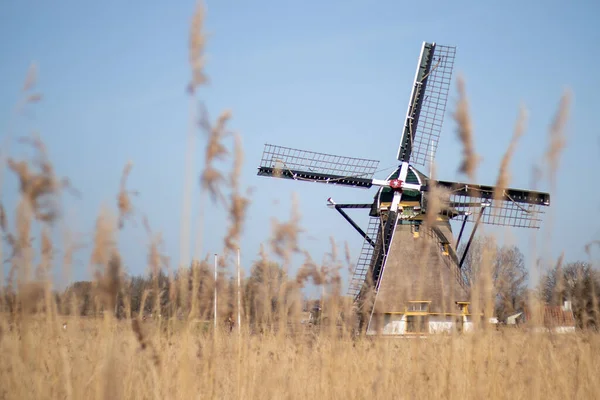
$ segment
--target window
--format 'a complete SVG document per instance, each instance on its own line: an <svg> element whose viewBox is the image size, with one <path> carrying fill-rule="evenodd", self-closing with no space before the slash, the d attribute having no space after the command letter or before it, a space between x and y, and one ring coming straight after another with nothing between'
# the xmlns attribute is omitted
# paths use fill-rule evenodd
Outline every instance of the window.
<svg viewBox="0 0 600 400"><path fill-rule="evenodd" d="M408 311L415 312L427 312L429 307L429 303L427 302L410 302L408 306Z"/></svg>

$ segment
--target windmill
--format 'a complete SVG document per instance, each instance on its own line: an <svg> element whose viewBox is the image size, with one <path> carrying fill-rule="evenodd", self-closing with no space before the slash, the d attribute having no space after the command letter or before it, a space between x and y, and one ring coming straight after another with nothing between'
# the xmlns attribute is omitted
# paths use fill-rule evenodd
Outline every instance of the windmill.
<svg viewBox="0 0 600 400"><path fill-rule="evenodd" d="M378 171L379 161L340 156L266 144L257 175L368 189L378 187L372 204L338 204L332 198L328 198L328 206L338 211L365 240L347 292L352 297L363 315L361 326L371 327L374 315L384 316L384 321L396 332L424 332L431 316L436 316L438 322L456 315L466 316L468 289L460 273L478 226L484 224L538 229L541 223L544 207L550 204L550 194L533 191L448 181L435 181L417 169L416 164L426 167L433 162L442 127L456 51L455 47L423 42L409 101L404 127L396 157L398 165L385 179L373 178ZM366 209L370 213L368 226L365 231L346 213L345 209ZM440 189L445 192L444 201L436 207L435 221L426 223L428 204L433 208L434 199L431 194ZM463 252L459 257L457 250L467 222L475 224ZM454 239L450 221L457 219L462 222L458 238ZM456 311L456 304L462 309L461 314L452 314L451 309Z"/></svg>

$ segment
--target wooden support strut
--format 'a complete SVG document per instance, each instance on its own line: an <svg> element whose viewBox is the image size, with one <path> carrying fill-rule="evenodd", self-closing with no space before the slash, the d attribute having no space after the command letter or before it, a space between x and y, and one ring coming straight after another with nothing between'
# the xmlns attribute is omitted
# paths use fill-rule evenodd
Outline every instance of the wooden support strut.
<svg viewBox="0 0 600 400"><path fill-rule="evenodd" d="M462 266L466 258L469 249L472 242L477 229L482 217L486 207L489 205L487 204L483 204L481 208L481 211L479 215L469 239L466 246L460 261L459 265L459 269L462 269Z"/></svg>
<svg viewBox="0 0 600 400"><path fill-rule="evenodd" d="M340 206L341 205L334 205L334 207L351 225L364 239L368 241L368 242L371 246L375 247L375 242L362 230Z"/></svg>

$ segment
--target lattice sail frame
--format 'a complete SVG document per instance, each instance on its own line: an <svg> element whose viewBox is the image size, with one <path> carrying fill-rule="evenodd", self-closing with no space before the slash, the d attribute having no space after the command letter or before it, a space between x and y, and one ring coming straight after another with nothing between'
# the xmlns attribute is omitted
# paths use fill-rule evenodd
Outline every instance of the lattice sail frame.
<svg viewBox="0 0 600 400"><path fill-rule="evenodd" d="M278 177L304 181L317 182L363 187L369 188L380 161L374 160L342 156L297 149L269 144L265 144L259 168L258 175Z"/></svg>
<svg viewBox="0 0 600 400"><path fill-rule="evenodd" d="M410 161L411 163L425 166L432 162L436 152L443 124L450 87L456 52L456 47L446 46L436 44L434 52L433 63L429 76L425 78L427 82L422 106L419 121L413 141Z"/></svg>
<svg viewBox="0 0 600 400"><path fill-rule="evenodd" d="M471 214L467 216L467 222L475 222L481 212L483 212L480 222L485 224L501 226L529 228L539 229L542 221L542 215L545 213L542 205L522 204L508 200L495 200L491 201L491 205L482 211L481 204L487 200L482 197L478 198L470 196L458 195L451 195L451 199L450 206L462 212L467 212ZM466 204L466 205L457 206L459 204Z"/></svg>
<svg viewBox="0 0 600 400"><path fill-rule="evenodd" d="M373 246L365 239L363 242L362 248L350 279L348 290L347 294L356 300L367 278L372 259L375 253L375 247ZM381 217L370 217L366 233L371 239L376 241L381 227Z"/></svg>
<svg viewBox="0 0 600 400"><path fill-rule="evenodd" d="M408 161L412 164L426 166L432 162L435 157L443 124L456 53L456 47L423 42L422 48L418 63L408 108L405 125L398 152L398 161Z"/></svg>
<svg viewBox="0 0 600 400"><path fill-rule="evenodd" d="M482 212L480 223L492 225L539 229L542 222L545 207L550 205L549 194L545 193L516 189L505 189L499 198L494 198L494 187L488 186L463 184L448 182L437 182L447 188L452 188L446 198L448 209L452 212L459 212L467 217L467 222L475 222Z"/></svg>

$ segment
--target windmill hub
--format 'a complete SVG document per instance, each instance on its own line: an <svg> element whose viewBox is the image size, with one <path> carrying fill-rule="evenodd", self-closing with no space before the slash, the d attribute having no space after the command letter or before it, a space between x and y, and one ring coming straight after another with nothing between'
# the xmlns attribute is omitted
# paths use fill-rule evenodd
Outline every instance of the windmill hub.
<svg viewBox="0 0 600 400"><path fill-rule="evenodd" d="M401 191L403 187L403 181L398 179L391 179L388 186L396 191Z"/></svg>

